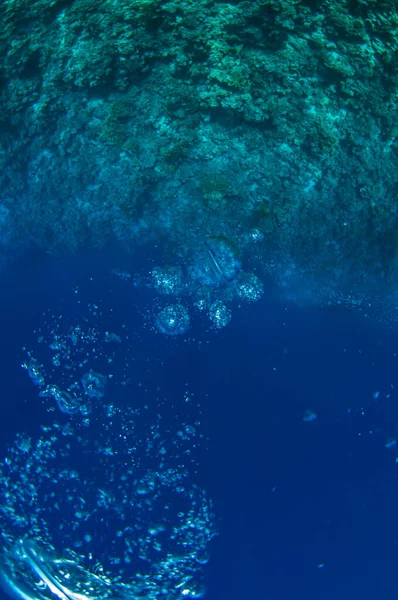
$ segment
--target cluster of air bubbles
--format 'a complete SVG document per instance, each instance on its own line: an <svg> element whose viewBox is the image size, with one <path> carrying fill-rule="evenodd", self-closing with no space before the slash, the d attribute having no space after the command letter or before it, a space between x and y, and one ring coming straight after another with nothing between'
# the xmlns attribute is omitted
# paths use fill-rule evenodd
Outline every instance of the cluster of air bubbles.
<svg viewBox="0 0 398 600"><path fill-rule="evenodd" d="M158 331L166 335L174 336L183 334L189 329L190 319L188 311L185 307L179 304L173 304L165 307L158 313L155 322Z"/></svg>
<svg viewBox="0 0 398 600"><path fill-rule="evenodd" d="M165 424L157 412L152 420L136 398L134 408L116 398L107 399L124 378L119 365L125 365L132 350L118 334L100 329L105 319L97 309L78 325L68 326L63 317L51 317L49 333L42 324L35 347L27 352L29 359L24 366L42 398L50 398L63 414L84 417L95 410L95 419L73 418L45 426L31 438L23 434L18 436L0 465L0 486L4 492L0 498L0 584L11 597L33 600L71 599L110 600L117 598L143 598L147 600L203 598L206 591L201 581L203 565L209 560L209 544L215 533L212 505L205 492L193 482L190 467L197 471L196 449L201 443L200 420L188 416L195 407L186 408L188 393L183 397L185 417L175 416L175 426ZM185 331L189 324L188 311L178 303L164 308L157 320L170 336ZM112 390L106 389L111 374L99 373L97 368L116 360ZM54 365L54 355L58 356L59 366ZM89 319L94 315L97 320L94 324ZM118 341L114 347L108 341Z"/></svg>
<svg viewBox="0 0 398 600"><path fill-rule="evenodd" d="M184 287L183 274L181 268L174 266L167 266L163 267L157 267L153 269L151 273L153 280L153 286L158 293L166 295L180 295L183 291Z"/></svg>
<svg viewBox="0 0 398 600"><path fill-rule="evenodd" d="M21 365L27 372L31 380L39 390L39 397L54 400L59 410L65 414L88 416L98 405L106 393L109 381L113 376L110 367L116 358L123 355L123 335L102 327L104 323L103 314L97 305L88 305L89 315L71 325L66 319L49 315L44 315L47 330L44 336L42 328L37 339L37 345L34 351L25 349L28 359Z"/></svg>
<svg viewBox="0 0 398 600"><path fill-rule="evenodd" d="M209 317L216 329L221 329L228 325L231 319L232 315L231 311L221 300L217 300L211 304L209 311Z"/></svg>
<svg viewBox="0 0 398 600"><path fill-rule="evenodd" d="M43 428L38 439L33 440L23 435L18 436L0 467L0 483L4 492L0 500L0 583L11 596L28 600L50 600L55 597L100 600L119 598L144 598L148 600L194 598L203 598L205 590L200 582L202 567L209 559L209 544L215 533L212 506L204 491L192 484L186 467L177 467L178 461L159 451L164 447L165 437L158 423L146 430L146 444L140 443L141 433L136 432L137 412L128 409L113 411L111 420L102 410L100 428L96 435L87 435L79 422L69 428L55 424ZM189 451L196 429L184 426L184 435L169 432L167 439L177 453Z"/></svg>
<svg viewBox="0 0 398 600"><path fill-rule="evenodd" d="M40 367L36 359L32 358L28 363L23 363L22 367L27 370L29 376L35 385L41 388L39 393L39 397L44 398L51 398L55 400L60 411L65 414L74 415L78 413L84 416L88 416L92 411L93 406L90 399L101 399L105 394L107 386L107 377L92 370L83 374L80 381L81 385L76 381L71 384L67 390L60 389L58 385L51 383L46 385L44 373L44 367Z"/></svg>
<svg viewBox="0 0 398 600"><path fill-rule="evenodd" d="M262 282L255 274L251 273L242 272L238 274L238 275L235 281L235 289L238 297L243 300L249 302L256 302L262 298L264 291L264 287Z"/></svg>
<svg viewBox="0 0 398 600"><path fill-rule="evenodd" d="M264 292L263 282L252 272L243 272L238 246L223 236L212 235L181 253L184 257L184 266L166 266L153 268L150 278L137 275L131 276L135 286L151 288L163 296L176 296L177 303L168 305L161 309L154 318L156 329L163 334L173 336L184 334L188 329L190 322L189 308L194 307L198 312L206 313L213 327L220 330L229 323L232 315L231 306L235 300L254 302L260 300ZM264 240L264 233L259 229L253 229L237 237L241 249ZM127 280L125 273L120 274L116 269L111 272Z"/></svg>

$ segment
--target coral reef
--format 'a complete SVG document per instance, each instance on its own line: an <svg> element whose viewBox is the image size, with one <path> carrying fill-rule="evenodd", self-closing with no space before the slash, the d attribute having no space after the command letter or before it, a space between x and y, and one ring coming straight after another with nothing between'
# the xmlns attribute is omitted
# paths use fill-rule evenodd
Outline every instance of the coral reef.
<svg viewBox="0 0 398 600"><path fill-rule="evenodd" d="M1 103L0 124L0 242L3 250L26 247L26 240L52 253L68 253L86 245L98 246L117 238L128 250L137 244L162 237L175 249L190 245L192 238L226 234L239 245L245 231L257 226L265 236L256 250L266 272L270 264L294 264L302 271L346 288L370 278L394 283L398 275L397 154L398 60L397 0L320 0L266 0L225 2L214 0L100 0L94 4L85 0L4 0L0 8Z"/></svg>

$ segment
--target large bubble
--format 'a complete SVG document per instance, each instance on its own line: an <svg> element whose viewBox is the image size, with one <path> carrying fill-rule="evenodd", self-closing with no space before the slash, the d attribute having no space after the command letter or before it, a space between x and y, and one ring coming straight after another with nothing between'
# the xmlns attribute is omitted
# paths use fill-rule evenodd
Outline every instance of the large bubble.
<svg viewBox="0 0 398 600"><path fill-rule="evenodd" d="M217 300L210 305L209 313L209 317L216 329L220 329L228 325L231 319L232 315L231 311L221 300Z"/></svg>
<svg viewBox="0 0 398 600"><path fill-rule="evenodd" d="M186 308L179 304L172 305L168 305L159 312L156 318L156 326L158 331L166 335L180 335L186 332L189 327L190 321L189 313Z"/></svg>
<svg viewBox="0 0 398 600"><path fill-rule="evenodd" d="M41 388L45 385L45 381L42 373L41 368L37 361L35 359L31 359L28 364L24 365L28 372L30 378L35 385Z"/></svg>
<svg viewBox="0 0 398 600"><path fill-rule="evenodd" d="M81 381L83 387L86 395L90 397L97 398L102 398L105 394L107 386L107 380L105 376L92 370L82 376Z"/></svg>
<svg viewBox="0 0 398 600"><path fill-rule="evenodd" d="M252 273L240 272L236 278L235 282L235 289L238 297L243 300L249 302L255 302L261 299L264 293L264 285L258 277Z"/></svg>
<svg viewBox="0 0 398 600"><path fill-rule="evenodd" d="M241 267L241 263L237 255L237 251L233 245L226 239L222 237L208 237L202 246L195 255L194 261L189 270L189 276L201 285L213 287L217 287L233 279Z"/></svg>

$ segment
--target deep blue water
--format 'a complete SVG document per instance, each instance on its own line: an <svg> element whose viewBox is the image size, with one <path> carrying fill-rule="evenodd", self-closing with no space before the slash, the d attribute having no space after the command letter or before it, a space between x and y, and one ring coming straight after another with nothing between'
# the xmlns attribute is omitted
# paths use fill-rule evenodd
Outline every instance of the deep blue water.
<svg viewBox="0 0 398 600"><path fill-rule="evenodd" d="M1 454L18 431L31 431L50 418L38 401L36 390L20 367L23 345L34 344L37 336L34 332L45 309L72 314L75 305L69 302L73 288L79 286L82 303L101 299L115 309L115 323L126 321L139 335L132 377L149 382L151 391L160 386L164 397L170 399L170 413L164 403L164 418L177 419L172 400L188 388L201 408L201 428L208 441L198 451L200 483L213 499L219 532L212 545L212 556L205 573L209 600L245 600L249 598L280 600L303 597L307 600L396 598L398 593L398 466L395 462L398 450L383 447L389 438L396 438L398 417L396 335L356 313L334 309L300 308L278 302L270 289L260 303L236 311L230 325L220 333L209 331L198 318L190 333L198 341L169 340L144 327L140 313L150 302L151 290L137 290L125 282L108 276L109 269L119 266L139 271L146 262L138 257L128 259L109 253L105 255L87 254L64 260L38 257L29 264L20 265L3 278L0 304L2 317L1 374L2 381ZM315 412L318 419L310 423L302 421L306 408ZM145 371L147 360L158 367Z"/></svg>

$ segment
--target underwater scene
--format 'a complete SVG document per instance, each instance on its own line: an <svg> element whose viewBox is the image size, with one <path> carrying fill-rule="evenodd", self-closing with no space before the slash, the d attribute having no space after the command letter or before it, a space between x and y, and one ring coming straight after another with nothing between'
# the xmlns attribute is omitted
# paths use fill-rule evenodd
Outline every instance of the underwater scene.
<svg viewBox="0 0 398 600"><path fill-rule="evenodd" d="M397 599L398 583L398 0L0 0L0 379L0 600L248 600Z"/></svg>

